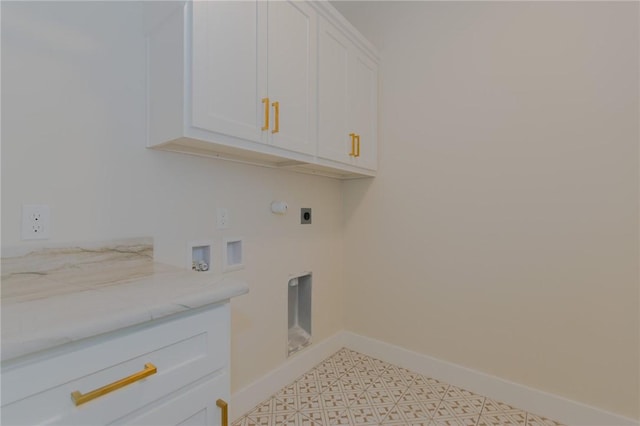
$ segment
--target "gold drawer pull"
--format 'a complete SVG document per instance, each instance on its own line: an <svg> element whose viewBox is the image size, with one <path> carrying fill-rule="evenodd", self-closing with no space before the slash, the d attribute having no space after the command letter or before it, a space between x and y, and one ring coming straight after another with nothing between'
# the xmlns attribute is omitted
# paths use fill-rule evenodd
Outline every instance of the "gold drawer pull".
<svg viewBox="0 0 640 426"><path fill-rule="evenodd" d="M220 399L216 400L216 404L221 410L221 425L224 426L228 426L228 405L224 400Z"/></svg>
<svg viewBox="0 0 640 426"><path fill-rule="evenodd" d="M277 101L275 102L273 102L272 105L274 107L275 119L274 130L273 128L272 133L278 133L279 131L279 102Z"/></svg>
<svg viewBox="0 0 640 426"><path fill-rule="evenodd" d="M261 129L262 131L270 129L269 128L269 98L267 97L262 99L262 103L264 104L264 124L262 128Z"/></svg>
<svg viewBox="0 0 640 426"><path fill-rule="evenodd" d="M157 368L151 363L146 363L144 369L127 377L87 393L83 395L80 391L75 391L71 393L71 397L76 406L83 404L104 395L135 382L154 374L157 372Z"/></svg>
<svg viewBox="0 0 640 426"><path fill-rule="evenodd" d="M350 133L349 135L351 138L351 151L349 154L349 156L355 157L356 155L356 150L355 146L356 134L354 133Z"/></svg>

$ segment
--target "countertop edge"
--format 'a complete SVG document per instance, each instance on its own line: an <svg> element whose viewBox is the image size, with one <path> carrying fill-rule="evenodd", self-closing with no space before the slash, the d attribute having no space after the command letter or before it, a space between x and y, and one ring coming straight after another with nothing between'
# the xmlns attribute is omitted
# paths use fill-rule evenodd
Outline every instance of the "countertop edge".
<svg viewBox="0 0 640 426"><path fill-rule="evenodd" d="M4 331L0 352L0 356L3 366L24 357L38 354L70 343L92 338L109 333L155 321L171 316L226 301L249 292L249 287L247 283L240 280L224 278L216 283L194 292L168 301L137 305L131 304L118 307L107 314L102 314L91 321L81 321L71 324L67 322L52 327L41 333L33 333L24 339L10 337L5 339Z"/></svg>

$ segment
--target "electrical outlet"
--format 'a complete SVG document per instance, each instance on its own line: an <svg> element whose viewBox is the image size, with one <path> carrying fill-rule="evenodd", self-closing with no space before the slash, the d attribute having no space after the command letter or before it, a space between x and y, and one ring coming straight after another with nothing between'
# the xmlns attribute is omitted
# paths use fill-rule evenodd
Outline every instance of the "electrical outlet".
<svg viewBox="0 0 640 426"><path fill-rule="evenodd" d="M312 209L310 208L301 208L301 224L311 224L312 222Z"/></svg>
<svg viewBox="0 0 640 426"><path fill-rule="evenodd" d="M22 205L22 230L21 235L23 240L32 240L49 239L51 226L50 221L50 209L48 205Z"/></svg>
<svg viewBox="0 0 640 426"><path fill-rule="evenodd" d="M220 229L229 229L230 227L230 221L229 212L227 208L217 208L217 228Z"/></svg>

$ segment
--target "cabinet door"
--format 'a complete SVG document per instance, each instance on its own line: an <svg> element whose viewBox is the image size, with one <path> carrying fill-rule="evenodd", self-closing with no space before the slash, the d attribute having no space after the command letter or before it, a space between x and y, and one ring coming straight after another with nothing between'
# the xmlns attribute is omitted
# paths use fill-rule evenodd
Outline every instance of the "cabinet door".
<svg viewBox="0 0 640 426"><path fill-rule="evenodd" d="M262 142L266 135L262 130L264 115L261 100L266 94L266 40L261 31L266 31L259 20L264 14L263 9L267 6L261 1L193 1L192 6L192 46L190 59L192 72L191 79L191 124L195 127L256 142Z"/></svg>
<svg viewBox="0 0 640 426"><path fill-rule="evenodd" d="M349 103L348 92L350 47L351 43L342 33L322 18L319 23L318 104L318 157L346 163L351 163L353 156L352 138L348 135L356 130L349 130L348 120L349 114Z"/></svg>
<svg viewBox="0 0 640 426"><path fill-rule="evenodd" d="M377 169L377 65L365 55L356 51L351 57L351 77L349 81L349 101L350 107L349 124L360 137L359 149L354 164L361 167L373 170Z"/></svg>
<svg viewBox="0 0 640 426"><path fill-rule="evenodd" d="M289 1L268 2L268 90L271 103L279 102L279 123L276 123L275 111L272 107L271 145L304 154L315 154L316 146L316 64L317 16L315 11L308 3ZM273 133L276 124L279 130Z"/></svg>
<svg viewBox="0 0 640 426"><path fill-rule="evenodd" d="M123 419L112 424L124 424L141 426L145 425L154 426L196 426L222 426L221 409L215 404L218 398L229 401L229 377L226 373L214 379L209 380L185 392L179 392L177 396L161 403L132 418Z"/></svg>

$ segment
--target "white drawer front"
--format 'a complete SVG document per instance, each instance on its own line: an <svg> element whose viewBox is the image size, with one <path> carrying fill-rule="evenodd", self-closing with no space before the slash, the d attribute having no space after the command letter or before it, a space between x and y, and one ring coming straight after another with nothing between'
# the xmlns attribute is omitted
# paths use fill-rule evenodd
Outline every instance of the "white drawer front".
<svg viewBox="0 0 640 426"><path fill-rule="evenodd" d="M11 425L61 424L74 425L105 424L138 409L215 371L224 369L228 365L229 331L229 305L224 304L205 311L176 318L129 332L121 332L63 354L57 355L13 368L2 368L2 424ZM131 375L143 369L146 363L151 363L157 367L157 373L78 406L71 399L71 392L78 391L84 394Z"/></svg>
<svg viewBox="0 0 640 426"><path fill-rule="evenodd" d="M178 392L171 398L154 405L143 413L130 416L116 421L112 425L161 426L221 426L221 410L216 404L217 398L229 402L229 388L230 384L228 372L224 372L184 392Z"/></svg>

